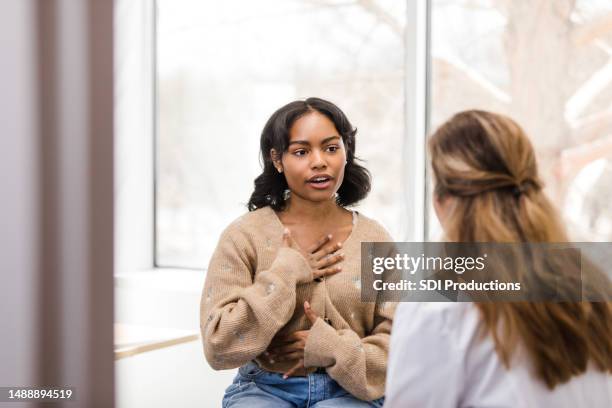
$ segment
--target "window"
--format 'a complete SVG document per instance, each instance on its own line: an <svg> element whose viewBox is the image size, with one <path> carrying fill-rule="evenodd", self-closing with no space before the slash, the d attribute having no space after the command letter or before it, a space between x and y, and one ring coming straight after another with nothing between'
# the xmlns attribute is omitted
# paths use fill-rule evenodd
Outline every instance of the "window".
<svg viewBox="0 0 612 408"><path fill-rule="evenodd" d="M364 213L380 220L398 240L404 238L406 210L402 205L406 198L423 201L423 191L406 191L407 177L404 166L407 139L406 118L406 52L405 30L408 7L414 7L411 2L381 0L372 2L267 0L263 1L234 0L225 2L207 2L199 0L157 0L157 124L156 265L163 266L205 268L223 228L245 211L255 177L261 173L258 155L260 133L268 117L279 107L292 100L315 96L328 99L339 105L357 128L357 155L364 160L373 177L373 191L359 208Z"/></svg>
<svg viewBox="0 0 612 408"><path fill-rule="evenodd" d="M570 233L574 240L611 241L612 235L612 127L612 4L607 0L521 1L467 0L460 1L432 0L431 29L431 124L434 129L453 114L464 109L479 108L508 114L522 125L531 139L537 152L540 171L546 184L546 192L558 206L569 223ZM441 233L434 216L430 216L430 238L434 239Z"/></svg>
<svg viewBox="0 0 612 408"><path fill-rule="evenodd" d="M409 206L426 198L424 173L407 169L425 148L419 138L425 127L411 129L426 101L417 86L429 87L428 121L431 131L456 112L474 107L509 114L524 127L534 143L547 192L567 218L573 239L608 240L612 237L611 189L606 181L612 173L612 5L605 1L501 2L492 0L370 1L251 1L207 2L195 0L158 0L156 36L157 139L156 194L156 266L205 268L222 229L245 211L254 178L260 173L258 147L260 131L272 112L288 101L315 95L337 102L358 129L358 153L373 174L373 191L359 209L382 221L396 239L419 240L419 234L410 233L408 224L426 218L429 239L438 239L440 230L430 208L420 215ZM415 67L424 70L428 61L418 59L419 47L426 44L424 37L415 38L415 25L428 16L413 17L418 6L429 5L430 42L428 51L431 57L427 79L415 74Z"/></svg>

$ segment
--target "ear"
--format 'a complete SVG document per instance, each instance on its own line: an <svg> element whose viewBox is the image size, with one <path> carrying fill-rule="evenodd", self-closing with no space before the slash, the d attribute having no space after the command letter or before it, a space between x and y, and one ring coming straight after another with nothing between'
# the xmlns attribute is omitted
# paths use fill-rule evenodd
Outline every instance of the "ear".
<svg viewBox="0 0 612 408"><path fill-rule="evenodd" d="M281 159L282 155L278 153L273 147L270 151L270 156L272 160L273 164L279 173L283 173L283 168Z"/></svg>

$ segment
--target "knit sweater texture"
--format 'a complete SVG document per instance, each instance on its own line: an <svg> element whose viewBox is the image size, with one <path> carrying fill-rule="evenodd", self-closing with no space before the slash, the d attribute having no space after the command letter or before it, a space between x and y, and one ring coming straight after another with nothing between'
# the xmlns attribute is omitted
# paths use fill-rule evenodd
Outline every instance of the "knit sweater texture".
<svg viewBox="0 0 612 408"><path fill-rule="evenodd" d="M310 330L304 351L305 375L321 367L348 392L363 400L374 400L384 395L389 338L396 303L382 301L369 303L361 301L361 242L393 241L386 230L376 222L358 213L352 231L343 244L344 259L340 264L342 271L315 282L310 266L298 250L282 247L283 226L275 212L268 206L241 216L224 230L209 265L201 300L201 328L205 357L214 369L233 369L254 359L263 369L274 372L285 372L295 365L297 361L275 362L262 354L276 336L282 336L301 330ZM306 300L310 302L312 309L320 318L312 325L305 315L303 305Z"/></svg>

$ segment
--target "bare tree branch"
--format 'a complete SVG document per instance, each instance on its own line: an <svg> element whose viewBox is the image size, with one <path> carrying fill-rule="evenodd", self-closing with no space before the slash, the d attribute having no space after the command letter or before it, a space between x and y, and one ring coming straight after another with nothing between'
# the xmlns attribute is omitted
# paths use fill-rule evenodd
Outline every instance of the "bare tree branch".
<svg viewBox="0 0 612 408"><path fill-rule="evenodd" d="M577 27L572 31L572 40L574 44L582 46L587 44L594 40L612 32L612 12L609 13Z"/></svg>
<svg viewBox="0 0 612 408"><path fill-rule="evenodd" d="M388 25L392 30L393 32L402 37L404 33L404 28L402 24L393 16L387 12L381 7L373 0L358 0L357 3L363 7L367 11L374 15L377 19Z"/></svg>
<svg viewBox="0 0 612 408"><path fill-rule="evenodd" d="M507 104L511 103L511 98L508 93L498 87L476 70L464 63L458 58L447 56L433 56L434 61L445 65L452 70L457 71L457 78L467 78L480 89L486 92L490 96L502 103Z"/></svg>
<svg viewBox="0 0 612 408"><path fill-rule="evenodd" d="M351 5L360 5L368 12L376 17L380 21L388 25L394 33L402 37L404 33L404 27L395 17L386 11L374 0L359 0L340 3L332 3L326 0L307 0L307 2L317 6L330 7L335 7Z"/></svg>
<svg viewBox="0 0 612 408"><path fill-rule="evenodd" d="M577 144L593 141L612 129L612 105L609 109L588 116L575 121L572 126L573 132L572 140Z"/></svg>
<svg viewBox="0 0 612 408"><path fill-rule="evenodd" d="M596 40L595 39L594 43L596 46L598 48L608 55L612 57L612 47L604 41L600 39Z"/></svg>
<svg viewBox="0 0 612 408"><path fill-rule="evenodd" d="M612 134L588 143L562 150L560 156L560 161L561 169L559 176L563 179L570 180L583 168L588 164L596 160L603 158L612 157Z"/></svg>
<svg viewBox="0 0 612 408"><path fill-rule="evenodd" d="M586 81L582 85L567 101L565 108L565 116L569 123L572 124L597 96L612 83L612 58L610 58L606 64L598 70Z"/></svg>

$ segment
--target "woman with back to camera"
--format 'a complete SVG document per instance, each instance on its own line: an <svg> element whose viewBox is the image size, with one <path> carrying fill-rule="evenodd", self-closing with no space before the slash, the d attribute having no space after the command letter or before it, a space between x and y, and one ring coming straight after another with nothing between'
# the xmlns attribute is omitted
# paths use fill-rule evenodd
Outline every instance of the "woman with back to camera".
<svg viewBox="0 0 612 408"><path fill-rule="evenodd" d="M611 302L570 302L402 303L395 314L391 343L385 407L607 407L612 406L612 325ZM467 111L458 114L440 127L430 139L429 146L435 183L434 206L447 242L567 242L566 234L553 207L542 191L533 149L526 135L514 121L501 115L482 111ZM572 280L561 277L556 282L562 291ZM609 282L607 280L604 298L609 301Z"/></svg>
<svg viewBox="0 0 612 408"><path fill-rule="evenodd" d="M225 390L223 407L381 407L383 402L388 344L394 309L393 303L362 303L360 295L360 245L362 241L391 241L389 234L375 221L347 208L364 198L370 190L369 172L355 162L355 130L342 111L332 103L318 98L310 98L303 101L295 101L277 110L267 122L260 137L264 171L255 181L255 189L248 204L249 212L230 224L222 234L208 268L201 306L201 325L204 350L207 360L214 369L240 368L234 382Z"/></svg>

